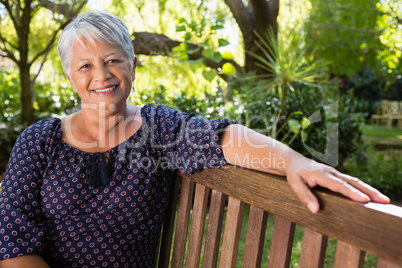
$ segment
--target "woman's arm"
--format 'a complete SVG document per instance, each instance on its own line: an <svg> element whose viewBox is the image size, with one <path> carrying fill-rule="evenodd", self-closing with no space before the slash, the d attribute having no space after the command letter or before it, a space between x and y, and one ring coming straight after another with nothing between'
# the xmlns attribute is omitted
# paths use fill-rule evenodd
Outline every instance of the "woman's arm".
<svg viewBox="0 0 402 268"><path fill-rule="evenodd" d="M28 268L26 267L33 268L48 268L49 266L40 255L36 254L28 254L30 255L25 255L1 261L0 262L0 268Z"/></svg>
<svg viewBox="0 0 402 268"><path fill-rule="evenodd" d="M223 152L226 160L231 164L278 175L286 175L288 182L302 203L313 213L319 212L319 204L317 199L309 189L318 185L342 194L358 202L367 202L371 200L381 203L389 203L390 199L374 188L356 178L342 173L331 167L307 158L281 143L271 138L258 133L244 126L236 124L228 126L223 133L221 137L221 143Z"/></svg>

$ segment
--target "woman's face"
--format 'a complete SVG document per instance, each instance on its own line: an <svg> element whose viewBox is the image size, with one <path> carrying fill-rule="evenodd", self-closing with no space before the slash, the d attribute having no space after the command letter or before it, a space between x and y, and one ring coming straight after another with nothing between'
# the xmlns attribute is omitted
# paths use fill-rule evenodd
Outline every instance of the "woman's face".
<svg viewBox="0 0 402 268"><path fill-rule="evenodd" d="M130 67L126 54L120 47L114 45L97 42L93 44L86 39L82 39L84 46L77 40L73 47L70 76L67 76L75 92L80 96L82 103L82 108L98 109L102 106L107 109L118 109L126 105L126 101L131 91L131 87L135 77L135 72L136 60L134 58L133 67Z"/></svg>

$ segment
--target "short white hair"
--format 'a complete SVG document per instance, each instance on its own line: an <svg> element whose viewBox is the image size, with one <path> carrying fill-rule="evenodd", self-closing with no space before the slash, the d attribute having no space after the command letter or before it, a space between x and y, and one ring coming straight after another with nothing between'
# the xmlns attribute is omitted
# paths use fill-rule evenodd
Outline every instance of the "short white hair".
<svg viewBox="0 0 402 268"><path fill-rule="evenodd" d="M127 54L131 69L133 67L133 63L135 56L133 44L127 27L120 18L104 11L93 11L81 14L65 27L59 39L58 46L58 51L62 62L63 68L67 75L71 75L71 65L73 45L77 40L83 44L81 38L85 38L93 44L97 41L118 46Z"/></svg>

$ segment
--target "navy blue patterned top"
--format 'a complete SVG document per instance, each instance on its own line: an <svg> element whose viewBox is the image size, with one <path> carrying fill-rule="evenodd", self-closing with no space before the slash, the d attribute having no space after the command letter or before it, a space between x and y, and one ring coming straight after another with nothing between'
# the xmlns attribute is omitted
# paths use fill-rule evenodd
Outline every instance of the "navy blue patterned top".
<svg viewBox="0 0 402 268"><path fill-rule="evenodd" d="M194 173L205 168L216 168L226 164L219 142L219 131L232 123L227 120L206 120L193 114L187 114L161 106L149 104L141 108L142 125L137 132L124 142L108 151L108 179L106 183L95 186L90 180L94 159L99 158L101 153L88 153L74 148L62 140L61 120L57 118L42 120L26 129L20 136L13 148L0 195L0 260L36 252L40 254L51 267L155 267L155 258L163 219L170 191L170 183L174 170L179 170L189 173Z"/></svg>

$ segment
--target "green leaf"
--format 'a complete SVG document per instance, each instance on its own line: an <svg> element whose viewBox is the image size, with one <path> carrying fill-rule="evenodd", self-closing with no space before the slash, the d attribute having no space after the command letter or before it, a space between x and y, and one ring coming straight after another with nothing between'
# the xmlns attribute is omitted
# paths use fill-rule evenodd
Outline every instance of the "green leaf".
<svg viewBox="0 0 402 268"><path fill-rule="evenodd" d="M290 129L293 133L299 133L301 126L299 121L294 119L291 119L288 121L288 125Z"/></svg>
<svg viewBox="0 0 402 268"><path fill-rule="evenodd" d="M210 69L208 70L204 70L202 71L202 75L207 81L212 82L216 75L217 75L217 71L214 69Z"/></svg>
<svg viewBox="0 0 402 268"><path fill-rule="evenodd" d="M180 61L187 61L189 58L188 54L184 53L180 53L179 58Z"/></svg>
<svg viewBox="0 0 402 268"><path fill-rule="evenodd" d="M223 59L232 60L234 59L234 56L232 55L233 54L227 51L225 51L221 53L221 55Z"/></svg>
<svg viewBox="0 0 402 268"><path fill-rule="evenodd" d="M225 63L222 67L222 72L227 75L234 75L236 74L236 70L232 64L230 63Z"/></svg>
<svg viewBox="0 0 402 268"><path fill-rule="evenodd" d="M37 101L34 101L33 106L33 107L35 110L39 110L40 108Z"/></svg>
<svg viewBox="0 0 402 268"><path fill-rule="evenodd" d="M184 34L183 38L187 41L191 39L192 35L192 34L187 32L187 33Z"/></svg>
<svg viewBox="0 0 402 268"><path fill-rule="evenodd" d="M308 138L308 133L304 132L301 133L302 141L305 142L306 142Z"/></svg>
<svg viewBox="0 0 402 268"><path fill-rule="evenodd" d="M219 38L218 41L219 47L221 47L226 46L230 44L230 42L225 39Z"/></svg>
<svg viewBox="0 0 402 268"><path fill-rule="evenodd" d="M222 60L222 56L220 52L214 52L214 50L212 49L206 49L202 51L202 55L205 57L210 59L218 63Z"/></svg>
<svg viewBox="0 0 402 268"><path fill-rule="evenodd" d="M203 59L198 59L200 60L189 60L188 62L191 70L194 72L198 69L202 67L203 65Z"/></svg>
<svg viewBox="0 0 402 268"><path fill-rule="evenodd" d="M173 51L176 52L186 52L188 48L188 44L184 42L180 43L180 45L173 48Z"/></svg>
<svg viewBox="0 0 402 268"><path fill-rule="evenodd" d="M202 55L207 58L212 58L214 54L214 50L212 49L205 49L202 51Z"/></svg>
<svg viewBox="0 0 402 268"><path fill-rule="evenodd" d="M194 29L198 26L197 22L193 21L195 20L190 20L192 21L187 25L193 30L196 30Z"/></svg>
<svg viewBox="0 0 402 268"><path fill-rule="evenodd" d="M217 30L224 29L224 26L222 25L216 24L218 25L215 25L211 26L211 30L214 31L212 30Z"/></svg>
<svg viewBox="0 0 402 268"><path fill-rule="evenodd" d="M182 17L178 20L178 24L185 23L186 21L186 19Z"/></svg>
<svg viewBox="0 0 402 268"><path fill-rule="evenodd" d="M216 62L218 63L222 60L222 56L220 52L215 52L212 58L211 59Z"/></svg>
<svg viewBox="0 0 402 268"><path fill-rule="evenodd" d="M303 117L302 120L301 125L303 129L308 129L306 128L310 127L311 123L309 119L305 117Z"/></svg>
<svg viewBox="0 0 402 268"><path fill-rule="evenodd" d="M186 27L181 25L180 26L176 26L176 32L185 31L186 29Z"/></svg>

